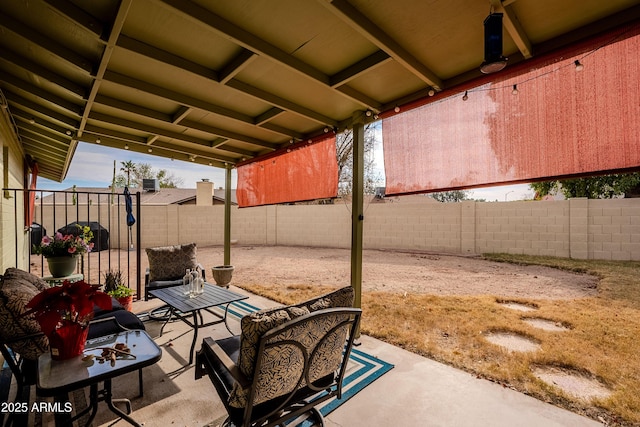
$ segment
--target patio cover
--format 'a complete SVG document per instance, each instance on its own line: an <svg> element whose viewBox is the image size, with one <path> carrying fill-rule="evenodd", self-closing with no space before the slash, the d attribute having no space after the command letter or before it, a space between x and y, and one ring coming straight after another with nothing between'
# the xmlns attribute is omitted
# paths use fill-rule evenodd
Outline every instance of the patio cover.
<svg viewBox="0 0 640 427"><path fill-rule="evenodd" d="M439 1L409 0L211 0L17 0L0 2L0 113L9 114L25 154L38 162L40 177L63 181L79 141L224 168L282 149L291 144L320 136L328 129L340 132L352 126L354 116L366 112L368 121L416 100L459 93L461 85L474 85L484 56L483 22L490 11L503 13L504 56L509 57L507 68L491 77L499 79L516 66L546 54L562 55L557 50L640 19L638 0L461 0Z"/></svg>

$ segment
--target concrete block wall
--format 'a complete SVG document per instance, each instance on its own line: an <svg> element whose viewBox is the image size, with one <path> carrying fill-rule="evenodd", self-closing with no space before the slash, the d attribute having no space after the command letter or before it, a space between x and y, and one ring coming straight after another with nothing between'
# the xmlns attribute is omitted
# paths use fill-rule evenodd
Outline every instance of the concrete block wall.
<svg viewBox="0 0 640 427"><path fill-rule="evenodd" d="M421 201L414 203L401 198L393 202L364 204L364 247L368 249L382 249L432 251L460 254L476 254L497 252L591 259L640 260L640 199L539 201L438 203ZM281 245L349 248L351 236L351 204L339 202L333 205L281 205L239 209L234 206L231 211L231 239L243 245ZM141 209L141 247L163 246L183 243L196 242L199 246L222 245L224 241L224 205L207 206L185 205L154 206L144 205ZM112 248L117 244L116 237L120 236L120 247L127 247L125 216L91 207L87 209L72 207L74 216L68 215L75 221L75 211L82 213L78 219L83 221L88 211L94 221L99 213L103 221L109 220ZM56 211L58 226L65 212ZM43 223L47 227L47 216L52 214L50 207Z"/></svg>
<svg viewBox="0 0 640 427"><path fill-rule="evenodd" d="M364 235L364 247L374 249L395 249L426 250L459 253L461 249L461 204L457 203L442 204L438 203L377 203L369 205L365 210Z"/></svg>
<svg viewBox="0 0 640 427"><path fill-rule="evenodd" d="M273 242L278 245L331 247L348 248L351 240L351 208L343 203L333 205L308 205L274 206L276 217L276 235Z"/></svg>
<svg viewBox="0 0 640 427"><path fill-rule="evenodd" d="M612 204L605 200L589 200L588 218L586 222L588 249L588 259L621 260L638 259L637 255L640 250L640 205L637 199L621 199Z"/></svg>
<svg viewBox="0 0 640 427"><path fill-rule="evenodd" d="M543 202L520 201L503 203L476 203L476 236L475 253L492 253L501 252L508 253L565 257L570 257L569 237L570 233L569 210L571 201L547 201Z"/></svg>

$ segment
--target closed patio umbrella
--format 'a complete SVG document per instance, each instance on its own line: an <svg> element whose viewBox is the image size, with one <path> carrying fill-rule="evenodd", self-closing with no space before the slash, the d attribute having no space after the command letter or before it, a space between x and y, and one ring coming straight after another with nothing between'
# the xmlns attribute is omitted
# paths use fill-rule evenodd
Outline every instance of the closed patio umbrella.
<svg viewBox="0 0 640 427"><path fill-rule="evenodd" d="M136 221L134 216L132 212L132 199L129 190L127 186L125 186L124 191L125 203L125 207L127 214L126 222L129 228L129 236L130 248L133 248L132 227Z"/></svg>

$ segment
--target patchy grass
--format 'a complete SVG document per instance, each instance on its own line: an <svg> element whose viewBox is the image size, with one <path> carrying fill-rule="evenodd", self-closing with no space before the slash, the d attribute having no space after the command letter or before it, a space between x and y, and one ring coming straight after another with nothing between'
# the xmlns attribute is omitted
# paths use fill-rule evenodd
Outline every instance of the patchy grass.
<svg viewBox="0 0 640 427"><path fill-rule="evenodd" d="M362 297L363 319L361 328L363 333L422 355L448 364L595 419L605 420L608 425L640 426L640 300L640 262L585 261L555 258L492 254L485 257L494 261L542 265L596 275L600 278L598 296L573 300L519 299L515 302L539 307L535 314L512 310L499 305L501 299L495 296L457 296L403 295L391 293L364 293ZM610 398L588 402L574 397L537 379L532 373L532 367L546 365L571 368L595 376L613 392ZM285 304L295 303L329 291L332 287L313 285L288 286L244 285L244 289ZM490 343L483 336L491 331L511 331L527 336L541 343L541 350L531 353L511 352ZM521 320L532 315L560 323L568 327L566 332L550 332L529 325Z"/></svg>

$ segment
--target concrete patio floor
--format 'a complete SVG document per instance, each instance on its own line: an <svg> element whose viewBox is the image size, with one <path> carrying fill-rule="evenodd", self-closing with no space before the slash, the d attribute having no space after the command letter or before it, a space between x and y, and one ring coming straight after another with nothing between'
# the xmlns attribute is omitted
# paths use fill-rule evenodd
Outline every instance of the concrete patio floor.
<svg viewBox="0 0 640 427"><path fill-rule="evenodd" d="M600 423L483 379L479 379L468 373L417 355L367 336L361 336L358 349L393 364L394 368L376 380L326 417L325 425L336 427L367 426L513 426L533 427L570 426L598 426ZM169 425L192 426L214 426L210 422L224 416L225 412L210 382L206 380L194 381L192 366L171 379L180 391L174 395L163 397L167 400L162 407L150 403L136 411L136 401L132 400L134 411L133 416L147 427ZM168 372L184 364L192 336L181 322L175 322L162 337L158 337L159 322L147 322L147 329L163 349L162 369ZM251 294L232 286L231 290L249 295L248 303L258 307L274 306L278 303ZM198 342L204 337L229 334L221 324L201 331ZM134 311L139 313L161 304L158 300L134 302ZM206 405L200 404L189 393L199 399L204 393ZM233 319L229 324L234 331L240 326ZM101 425L113 425L112 420ZM120 420L115 425L127 425Z"/></svg>

